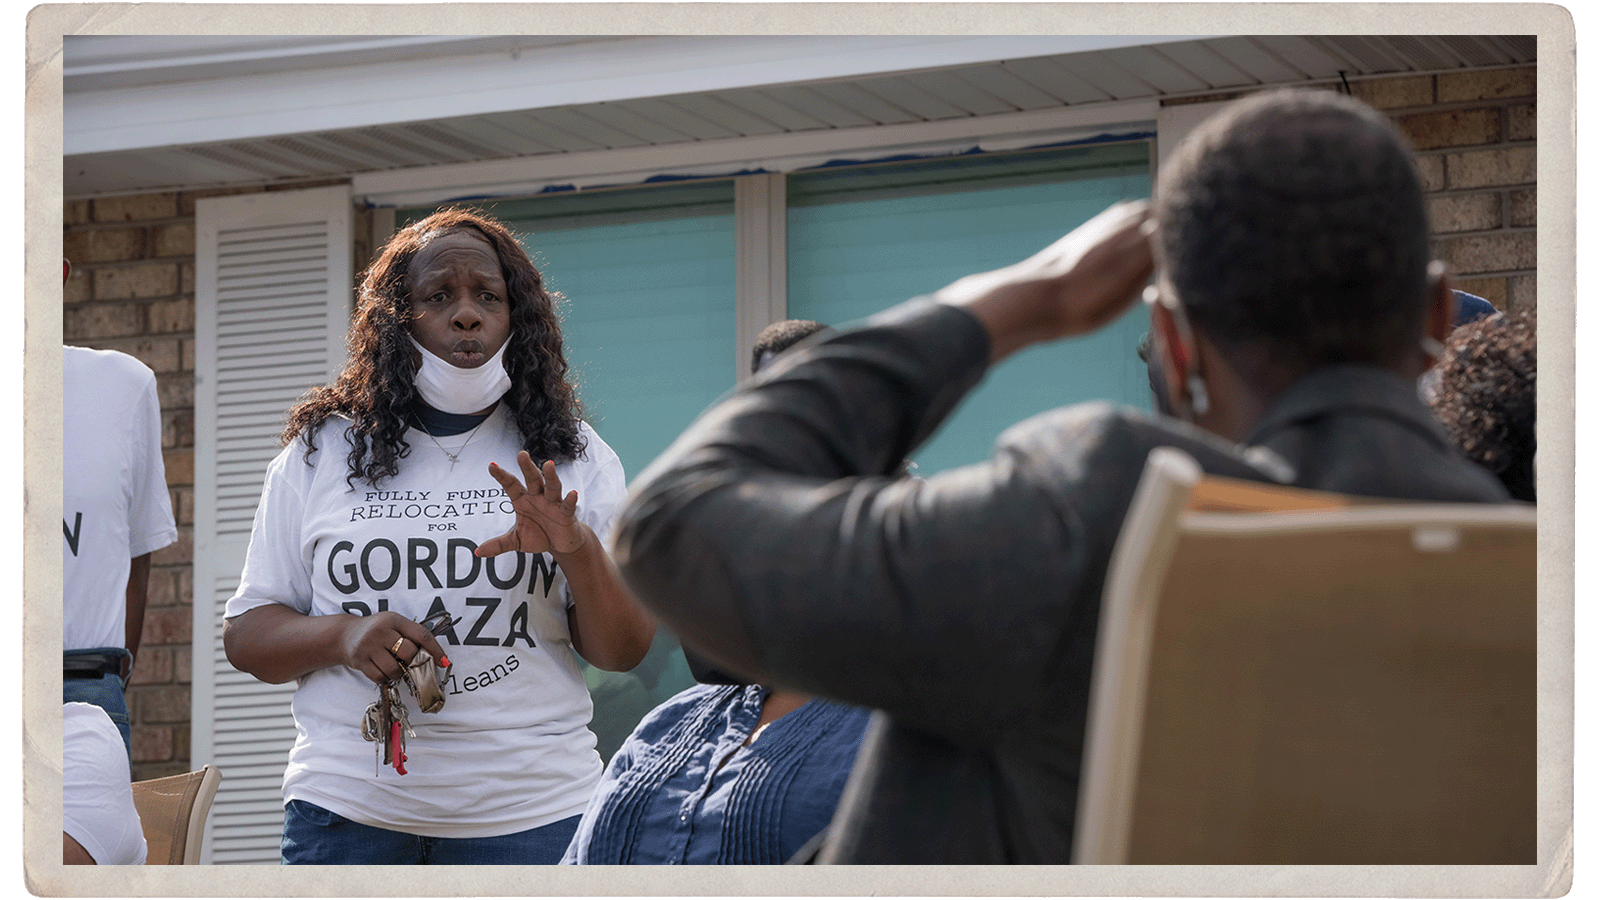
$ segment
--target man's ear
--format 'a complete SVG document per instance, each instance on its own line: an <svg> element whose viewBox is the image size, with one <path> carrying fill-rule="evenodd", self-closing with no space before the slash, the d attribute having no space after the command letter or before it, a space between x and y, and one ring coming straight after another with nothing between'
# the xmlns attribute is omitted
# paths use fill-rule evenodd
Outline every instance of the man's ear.
<svg viewBox="0 0 1600 900"><path fill-rule="evenodd" d="M1454 291L1454 283L1443 261L1434 260L1428 266L1428 286L1429 294L1424 336L1442 344L1452 330L1458 304Z"/></svg>
<svg viewBox="0 0 1600 900"><path fill-rule="evenodd" d="M1195 348L1184 341L1171 311L1161 303L1152 303L1151 308L1152 330L1152 352L1160 355L1161 363L1160 368L1169 398L1185 397L1184 380L1190 371L1194 358Z"/></svg>

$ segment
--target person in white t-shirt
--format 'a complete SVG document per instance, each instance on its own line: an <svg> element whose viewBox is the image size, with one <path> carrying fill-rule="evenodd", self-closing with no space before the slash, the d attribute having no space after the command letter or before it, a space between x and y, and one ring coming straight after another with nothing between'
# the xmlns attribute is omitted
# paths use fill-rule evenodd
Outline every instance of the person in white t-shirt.
<svg viewBox="0 0 1600 900"><path fill-rule="evenodd" d="M154 373L140 361L120 352L63 346L63 578L64 702L88 702L103 708L116 726L127 754L131 749L130 718L124 690L141 637L152 553L176 541L177 534L166 483L161 446L161 419Z"/></svg>
<svg viewBox="0 0 1600 900"><path fill-rule="evenodd" d="M63 704L63 864L134 865L145 864L147 849L141 821L133 800L129 762L116 726L101 707L83 702L68 702Z"/></svg>
<svg viewBox="0 0 1600 900"><path fill-rule="evenodd" d="M447 209L398 232L364 276L344 370L332 384L312 391L289 413L283 450L268 469L239 588L226 605L224 643L231 664L267 682L299 681L292 705L298 731L284 777L285 820L282 852L284 864L504 864L557 863L603 768L588 725L593 709L573 650L599 669L627 670L645 656L655 622L628 594L603 546L626 486L619 458L585 422L568 374L554 301L524 250L501 224L475 213ZM362 715L421 647L443 670L444 707L426 714L401 690L412 732L390 767L378 764L379 744L363 738ZM456 620L436 636L418 622L437 612Z"/></svg>

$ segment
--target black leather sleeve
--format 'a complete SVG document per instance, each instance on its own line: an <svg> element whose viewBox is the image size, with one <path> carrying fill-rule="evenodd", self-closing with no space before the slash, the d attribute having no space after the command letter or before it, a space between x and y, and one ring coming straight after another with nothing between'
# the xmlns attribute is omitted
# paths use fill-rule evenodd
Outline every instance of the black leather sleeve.
<svg viewBox="0 0 1600 900"><path fill-rule="evenodd" d="M1070 582L1079 560L1071 552L1019 561L1011 544L1020 530L1052 545L1073 545L1076 524L1005 456L923 480L893 477L902 459L931 434L986 370L989 344L980 324L965 311L915 299L824 341L799 348L704 414L636 480L616 533L614 556L631 588L689 645L713 663L762 683L776 683L876 708L939 732L986 726L946 721L969 693L997 712L992 683L974 684L974 669L992 673L1021 657L1010 637L995 638L996 605L1015 600L1020 611L1036 599L1039 584Z"/></svg>
<svg viewBox="0 0 1600 900"><path fill-rule="evenodd" d="M1189 428L1173 429L1100 402L1044 412L1006 430L989 459L922 479L893 477L901 461L938 426L987 369L988 341L980 324L964 311L917 299L816 344L803 345L710 410L638 477L619 522L614 555L630 587L694 650L726 671L886 711L896 722L957 741L988 740L1033 716L1064 717L1063 703L1081 707L1106 562L1150 447L1163 443L1184 445L1212 470L1254 474L1224 443Z"/></svg>

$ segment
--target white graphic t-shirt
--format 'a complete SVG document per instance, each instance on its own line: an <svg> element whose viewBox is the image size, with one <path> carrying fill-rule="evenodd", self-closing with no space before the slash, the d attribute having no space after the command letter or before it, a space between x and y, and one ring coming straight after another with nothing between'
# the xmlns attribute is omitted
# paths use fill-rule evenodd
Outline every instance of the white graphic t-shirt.
<svg viewBox="0 0 1600 900"><path fill-rule="evenodd" d="M564 575L549 554L508 553L492 558L475 557L472 550L513 525L512 504L487 469L491 461L520 478L517 431L501 406L473 431L436 440L411 428L401 474L374 486L360 479L348 484L346 421L330 420L317 431L309 465L303 437L284 449L269 466L239 589L225 607L229 619L269 602L284 604L309 615L370 614L390 609L417 621L442 608L461 621L439 638L452 665L440 713L421 714L409 692L401 690L416 737L406 737L406 775L376 764L375 744L362 739L362 712L379 697L375 684L357 670L336 665L302 677L292 703L298 733L284 778L284 801L300 799L364 824L433 837L492 837L546 825L582 812L602 768L588 724L593 710L572 645L566 613L572 602ZM607 540L626 486L617 455L584 423L580 430L587 449L580 459L556 466L563 492L579 492L578 518ZM444 450L460 455L453 465Z"/></svg>
<svg viewBox="0 0 1600 900"><path fill-rule="evenodd" d="M131 559L172 544L177 535L165 478L161 447L161 421L154 373L141 362L123 353L67 346L63 348L63 638L66 651L125 646L126 591Z"/></svg>

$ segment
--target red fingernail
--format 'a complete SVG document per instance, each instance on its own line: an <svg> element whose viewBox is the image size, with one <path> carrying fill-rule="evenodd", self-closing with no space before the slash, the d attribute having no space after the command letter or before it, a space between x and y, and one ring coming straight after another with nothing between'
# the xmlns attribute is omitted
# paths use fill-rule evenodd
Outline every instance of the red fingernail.
<svg viewBox="0 0 1600 900"><path fill-rule="evenodd" d="M447 656L441 655L441 661L444 666L448 668L451 665L449 661Z"/></svg>

